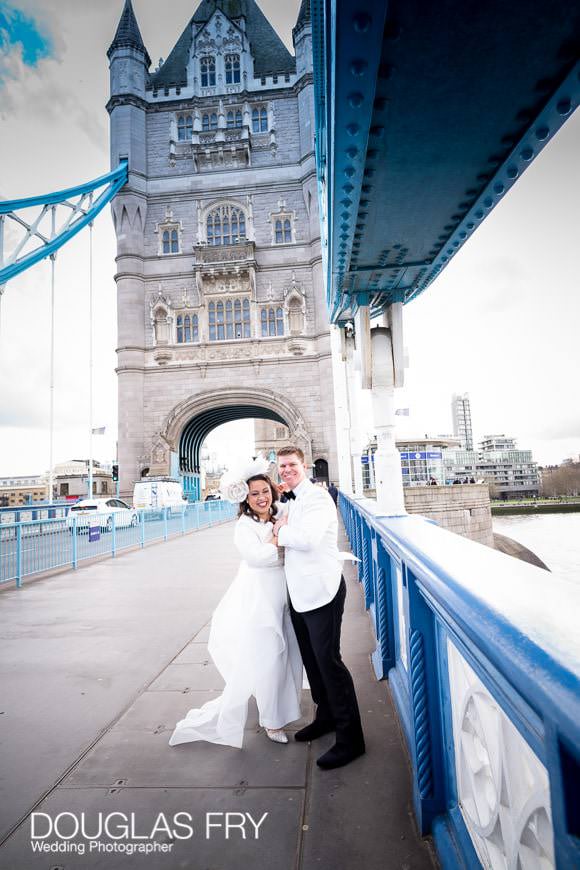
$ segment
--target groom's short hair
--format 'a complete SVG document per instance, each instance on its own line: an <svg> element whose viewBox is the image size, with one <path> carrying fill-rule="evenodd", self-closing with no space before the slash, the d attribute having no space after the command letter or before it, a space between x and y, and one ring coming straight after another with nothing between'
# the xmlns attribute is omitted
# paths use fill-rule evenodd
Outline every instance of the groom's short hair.
<svg viewBox="0 0 580 870"><path fill-rule="evenodd" d="M287 446L282 448L277 451L277 457L292 455L297 455L303 464L305 460L305 456L303 451L299 447L293 446Z"/></svg>

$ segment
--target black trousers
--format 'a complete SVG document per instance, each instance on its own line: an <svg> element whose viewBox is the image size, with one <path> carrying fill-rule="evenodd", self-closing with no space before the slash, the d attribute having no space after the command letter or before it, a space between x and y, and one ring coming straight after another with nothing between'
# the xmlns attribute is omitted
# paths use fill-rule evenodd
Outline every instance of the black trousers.
<svg viewBox="0 0 580 870"><path fill-rule="evenodd" d="M334 723L337 743L355 744L363 739L361 720L352 677L341 657L340 648L341 627L346 591L345 581L343 577L335 597L327 604L312 611L296 612L290 603L291 616L314 701L317 705L316 719Z"/></svg>

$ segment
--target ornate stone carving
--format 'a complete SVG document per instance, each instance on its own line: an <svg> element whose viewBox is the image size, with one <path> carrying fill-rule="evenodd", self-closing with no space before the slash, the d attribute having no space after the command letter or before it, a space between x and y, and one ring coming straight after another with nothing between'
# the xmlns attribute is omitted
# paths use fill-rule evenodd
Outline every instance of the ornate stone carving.
<svg viewBox="0 0 580 870"><path fill-rule="evenodd" d="M448 638L447 647L458 801L470 836L483 866L493 868L555 868L552 818L548 774L544 766L485 685L478 677L454 644Z"/></svg>

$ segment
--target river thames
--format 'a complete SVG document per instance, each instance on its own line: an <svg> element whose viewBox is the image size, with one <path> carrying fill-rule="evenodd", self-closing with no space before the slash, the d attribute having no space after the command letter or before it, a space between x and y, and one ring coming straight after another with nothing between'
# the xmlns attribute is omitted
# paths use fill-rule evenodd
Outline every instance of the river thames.
<svg viewBox="0 0 580 870"><path fill-rule="evenodd" d="M576 582L580 582L580 512L576 513L523 515L514 515L506 517L493 516L493 527L494 531L514 539L531 550L544 561L551 571Z"/></svg>

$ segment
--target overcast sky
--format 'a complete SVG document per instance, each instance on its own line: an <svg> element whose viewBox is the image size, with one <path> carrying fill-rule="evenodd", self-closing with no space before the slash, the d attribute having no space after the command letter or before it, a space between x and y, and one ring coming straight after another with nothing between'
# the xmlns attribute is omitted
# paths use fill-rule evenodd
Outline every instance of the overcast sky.
<svg viewBox="0 0 580 870"><path fill-rule="evenodd" d="M396 404L410 408L410 418L399 418L400 436L445 433L451 430L450 402L452 392L470 392L475 439L492 432L515 436L520 446L531 448L540 464L555 463L580 452L580 416L578 399L580 299L578 284L579 263L580 113L575 114L457 255L431 288L405 309L405 339L411 363ZM10 198L43 193L89 180L108 171L108 65L106 55L123 6L123 0L0 0L0 198ZM0 475L38 473L48 468L49 267L44 263L9 283L3 298L0 355ZM56 321L55 462L88 455L88 231L82 232L57 258ZM107 461L114 457L116 434L116 324L114 270L115 240L108 208L95 223L95 426L107 426L107 435L95 438L95 457ZM133 0L145 45L154 61L166 57L198 4L187 0L174 0L162 16L153 0ZM260 0L262 8L289 46L300 0ZM238 449L250 450L250 423L232 424ZM214 450L232 442L230 436L212 436Z"/></svg>

